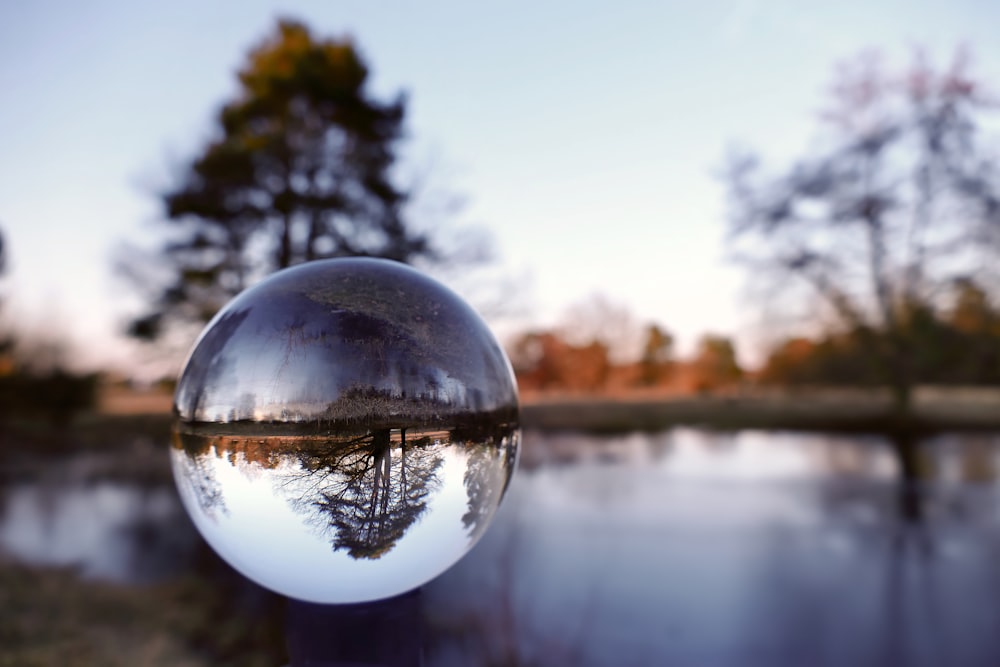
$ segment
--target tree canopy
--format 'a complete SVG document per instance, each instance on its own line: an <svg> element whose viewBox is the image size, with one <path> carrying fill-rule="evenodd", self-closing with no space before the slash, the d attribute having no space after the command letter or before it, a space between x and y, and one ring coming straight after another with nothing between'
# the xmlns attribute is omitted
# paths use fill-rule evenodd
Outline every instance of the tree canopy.
<svg viewBox="0 0 1000 667"><path fill-rule="evenodd" d="M440 258L429 235L413 226L405 214L411 193L396 183L393 171L404 134L405 98L401 93L387 102L376 99L368 89L369 69L352 40L316 38L304 24L280 20L276 30L250 52L238 74L238 93L218 111L216 135L181 175L176 185L162 195L170 236L157 257L156 270L137 265L136 259L124 261L126 271L155 287L149 292L150 310L131 324L131 334L153 340L171 323L202 324L236 293L272 271L310 260L343 256L377 256L405 262Z"/></svg>
<svg viewBox="0 0 1000 667"><path fill-rule="evenodd" d="M780 174L762 176L757 157L744 154L731 161L728 178L731 207L730 225L733 246L757 276L775 278L779 297L795 295L823 306L820 313L863 348L881 383L892 388L900 412L907 413L913 384L920 380L914 347L920 318L940 310L956 282L979 276L978 286L988 285L989 264L996 258L1000 236L1000 181L986 131L993 108L983 84L970 74L969 59L960 53L948 67L938 70L919 52L909 66L899 71L886 70L879 58L869 53L850 62L839 71L823 121L822 143Z"/></svg>

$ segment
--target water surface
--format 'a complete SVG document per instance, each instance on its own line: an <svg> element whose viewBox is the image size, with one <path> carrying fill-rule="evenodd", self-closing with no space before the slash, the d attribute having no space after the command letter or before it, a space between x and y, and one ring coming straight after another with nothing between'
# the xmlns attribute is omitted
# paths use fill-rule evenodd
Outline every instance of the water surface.
<svg viewBox="0 0 1000 667"><path fill-rule="evenodd" d="M611 437L527 432L523 439L522 466L492 527L467 557L424 589L428 665L485 664L487 656L545 665L884 665L994 665L1000 662L1000 487L996 484L1000 434L943 435L920 445L917 513L906 511L893 447L882 437L747 431L732 433L676 429L661 433ZM199 541L179 503L169 475L139 482L126 475L101 473L102 464L77 460L49 466L33 478L7 477L0 490L0 549L16 557L41 564L76 564L85 577L145 582L174 575L191 565ZM166 470L168 444L161 451Z"/></svg>

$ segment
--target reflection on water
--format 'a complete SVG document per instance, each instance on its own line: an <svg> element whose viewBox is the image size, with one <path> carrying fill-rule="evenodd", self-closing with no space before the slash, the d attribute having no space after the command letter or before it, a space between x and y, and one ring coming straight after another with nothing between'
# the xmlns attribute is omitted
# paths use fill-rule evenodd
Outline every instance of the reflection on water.
<svg viewBox="0 0 1000 667"><path fill-rule="evenodd" d="M177 498L165 469L156 476L154 467L163 467L162 451L151 461L153 449L150 443L136 441L139 446L125 449L118 458L85 453L68 460L41 462L0 484L0 551L27 562L43 565L76 567L84 577L123 582L154 581L183 572L189 567L198 539Z"/></svg>
<svg viewBox="0 0 1000 667"><path fill-rule="evenodd" d="M61 489L55 492L28 485L20 485L7 490L7 505L0 533L0 544L21 560L58 566L77 565L84 576L115 580L153 580L177 571L167 557L169 552L184 553L190 549L195 537L190 531L179 534L172 528L179 522L181 509L169 489L143 490L105 481L89 487ZM150 560L150 553L160 557Z"/></svg>
<svg viewBox="0 0 1000 667"><path fill-rule="evenodd" d="M297 599L321 601L378 599L417 587L457 561L479 537L503 496L517 457L518 430L514 425L499 425L492 429L424 431L407 429L383 429L336 436L273 435L254 437L177 432L171 459L181 498L204 537L223 558L249 577Z"/></svg>
<svg viewBox="0 0 1000 667"><path fill-rule="evenodd" d="M899 461L885 438L756 432L728 434L680 429L660 434L614 437L526 434L522 471L491 531L467 559L427 587L428 609L440 639L430 664L453 665L506 661L529 664L828 665L983 665L1000 663L1000 641L990 629L1000 624L1000 567L1000 492L995 485L1000 437L976 435L938 437L918 449L923 477L916 485L923 507L919 522L901 512L897 480Z"/></svg>

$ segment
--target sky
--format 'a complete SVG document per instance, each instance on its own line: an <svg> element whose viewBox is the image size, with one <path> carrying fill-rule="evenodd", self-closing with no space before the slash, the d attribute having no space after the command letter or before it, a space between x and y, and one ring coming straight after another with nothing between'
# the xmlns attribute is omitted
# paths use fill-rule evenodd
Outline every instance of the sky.
<svg viewBox="0 0 1000 667"><path fill-rule="evenodd" d="M890 63L903 64L918 45L943 64L961 44L972 48L977 73L1000 83L1000 4L954 0L815 3L746 0L595 2L377 2L354 0L132 3L121 0L42 1L0 7L0 225L9 249L9 271L0 281L5 313L32 331L69 338L82 365L126 367L139 357L120 333L142 302L112 271L113 257L128 243L153 247L162 215L158 195L213 134L214 112L236 92L234 75L248 51L272 31L277 17L302 19L320 36L352 36L372 69L372 94L383 98L408 93L407 141L400 173L426 175L437 189L460 196L465 204L449 225L488 230L498 256L497 271L515 285L506 296L516 316L491 322L502 337L518 329L556 325L570 306L599 294L629 310L638 322L656 322L674 333L684 354L704 331L734 335L744 359L752 359L772 333L746 290L746 273L726 256L726 191L719 175L729 150L752 147L777 169L807 149L836 64L867 49L880 49ZM462 292L462 276L452 276L451 285Z"/></svg>

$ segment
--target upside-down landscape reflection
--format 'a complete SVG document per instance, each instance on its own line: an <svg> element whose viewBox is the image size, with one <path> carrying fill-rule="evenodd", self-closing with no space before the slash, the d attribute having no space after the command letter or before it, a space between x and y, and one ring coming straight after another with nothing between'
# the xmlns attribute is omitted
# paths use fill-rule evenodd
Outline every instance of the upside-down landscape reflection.
<svg viewBox="0 0 1000 667"><path fill-rule="evenodd" d="M416 588L457 562L479 538L499 505L516 467L519 437L517 390L507 358L480 317L451 291L411 268L385 260L353 259L314 262L279 272L233 299L209 324L187 362L175 394L176 429L171 461L182 500L200 532L221 556L248 577L285 595L308 601L342 603L381 599Z"/></svg>
<svg viewBox="0 0 1000 667"><path fill-rule="evenodd" d="M323 423L329 428L351 428L377 421L379 426L435 426L452 422L482 423L496 415L507 419L517 411L516 389L506 355L478 315L455 294L419 272L396 262L370 259L343 259L313 262L276 273L231 301L206 328L181 374L175 397L175 411L184 422Z"/></svg>
<svg viewBox="0 0 1000 667"><path fill-rule="evenodd" d="M380 430L347 436L273 435L258 437L176 432L172 456L173 466L183 502L205 538L226 559L254 580L263 581L296 598L318 600L379 598L418 586L456 562L480 536L506 489L517 453L518 431L510 425L502 425L490 432Z"/></svg>

